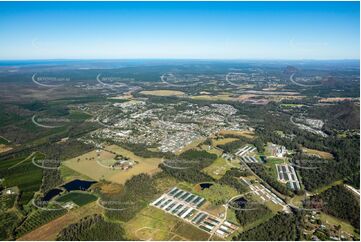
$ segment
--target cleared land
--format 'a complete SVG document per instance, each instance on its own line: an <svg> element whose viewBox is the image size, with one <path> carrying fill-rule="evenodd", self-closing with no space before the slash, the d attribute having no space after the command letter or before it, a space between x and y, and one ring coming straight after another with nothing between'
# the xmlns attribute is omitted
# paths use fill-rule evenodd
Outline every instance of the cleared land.
<svg viewBox="0 0 361 242"><path fill-rule="evenodd" d="M77 209L71 210L66 214L40 227L21 237L17 240L24 241L54 241L57 235L62 229L86 216L93 214L97 214L101 213L101 208L94 202L87 205Z"/></svg>
<svg viewBox="0 0 361 242"><path fill-rule="evenodd" d="M223 135L233 135L240 136L248 138L253 139L255 136L254 132L246 130L222 130L218 132L220 133L218 134Z"/></svg>
<svg viewBox="0 0 361 242"><path fill-rule="evenodd" d="M324 159L332 159L334 158L332 154L328 152L321 151L313 149L303 148L303 152L307 154L318 156Z"/></svg>
<svg viewBox="0 0 361 242"><path fill-rule="evenodd" d="M12 147L4 144L0 144L0 153L1 153L14 149Z"/></svg>
<svg viewBox="0 0 361 242"><path fill-rule="evenodd" d="M222 139L212 139L212 145L215 146L222 145L238 140L237 138L224 138Z"/></svg>
<svg viewBox="0 0 361 242"><path fill-rule="evenodd" d="M321 212L320 217L321 221L330 225L338 226L339 225L341 226L341 230L342 230L350 234L358 236L354 231L354 227L348 223L342 220L327 214Z"/></svg>
<svg viewBox="0 0 361 242"><path fill-rule="evenodd" d="M146 158L140 157L136 155L132 152L122 148L116 145L105 146L104 150L98 152L95 150L92 151L71 159L64 162L63 165L77 172L93 179L99 181L103 179L114 183L123 184L129 179L133 176L142 173L154 174L159 170L158 166L161 162L161 158ZM127 170L113 169L112 168L100 165L98 162L108 162L114 159L116 155L114 153L121 155L137 162L138 162L135 166Z"/></svg>
<svg viewBox="0 0 361 242"><path fill-rule="evenodd" d="M185 93L181 91L169 90L153 90L151 91L141 91L140 94L156 96L184 96L185 94Z"/></svg>
<svg viewBox="0 0 361 242"><path fill-rule="evenodd" d="M170 240L174 239L189 240L207 240L209 236L208 234L200 230L189 224L184 223L179 219L159 209L151 207L147 207L137 214L133 219L126 223L124 227L127 232L129 239L138 240Z"/></svg>
<svg viewBox="0 0 361 242"><path fill-rule="evenodd" d="M220 179L225 173L233 167L240 167L239 162L226 161L225 159L221 158L217 158L211 165L207 167L202 170L203 172L216 179Z"/></svg>

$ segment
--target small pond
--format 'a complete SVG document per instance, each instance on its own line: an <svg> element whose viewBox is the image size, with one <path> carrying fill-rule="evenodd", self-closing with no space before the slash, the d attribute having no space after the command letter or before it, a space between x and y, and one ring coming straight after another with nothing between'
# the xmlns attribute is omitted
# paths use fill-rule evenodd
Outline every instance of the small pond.
<svg viewBox="0 0 361 242"><path fill-rule="evenodd" d="M245 207L248 202L244 197L239 197L241 198L238 198L232 201L232 206L234 207L245 208Z"/></svg>
<svg viewBox="0 0 361 242"><path fill-rule="evenodd" d="M200 189L203 190L209 188L214 184L212 183L202 183L198 185L202 188Z"/></svg>
<svg viewBox="0 0 361 242"><path fill-rule="evenodd" d="M49 190L45 195L42 200L44 201L48 201L52 199L54 197L61 193L64 190L62 190L58 188L54 188L54 189Z"/></svg>
<svg viewBox="0 0 361 242"><path fill-rule="evenodd" d="M76 179L62 186L63 187L68 191L80 190L84 191L88 189L92 184L96 183L96 181L89 181Z"/></svg>

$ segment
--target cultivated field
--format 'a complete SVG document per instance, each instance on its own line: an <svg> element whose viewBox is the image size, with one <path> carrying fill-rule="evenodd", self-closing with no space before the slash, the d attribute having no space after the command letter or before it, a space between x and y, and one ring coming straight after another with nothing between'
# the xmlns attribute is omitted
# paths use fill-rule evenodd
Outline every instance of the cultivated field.
<svg viewBox="0 0 361 242"><path fill-rule="evenodd" d="M161 162L161 158L146 158L140 157L131 152L120 147L116 145L111 145L106 147L98 152L94 150L77 157L73 158L63 162L63 165L73 170L90 178L98 181L103 179L114 183L123 184L129 179L133 176L138 174L143 173L153 174L159 170L158 166ZM138 162L135 166L127 170L114 169L107 167L115 158L116 154L121 155L137 162ZM106 166L102 166L102 164Z"/></svg>

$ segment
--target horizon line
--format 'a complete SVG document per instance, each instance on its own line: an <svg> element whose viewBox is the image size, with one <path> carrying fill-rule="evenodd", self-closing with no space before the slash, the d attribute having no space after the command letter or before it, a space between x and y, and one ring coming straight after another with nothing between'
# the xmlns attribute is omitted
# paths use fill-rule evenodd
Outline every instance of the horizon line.
<svg viewBox="0 0 361 242"><path fill-rule="evenodd" d="M8 61L109 61L130 60L187 60L210 61L360 61L360 58L298 58L258 58L176 58L154 57L136 57L132 58L39 58L33 59L29 58L19 59L0 59L1 62Z"/></svg>

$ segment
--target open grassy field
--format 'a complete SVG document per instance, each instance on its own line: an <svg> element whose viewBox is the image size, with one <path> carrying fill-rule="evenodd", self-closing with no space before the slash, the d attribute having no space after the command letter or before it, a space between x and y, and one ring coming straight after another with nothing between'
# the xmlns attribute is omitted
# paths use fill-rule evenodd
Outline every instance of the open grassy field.
<svg viewBox="0 0 361 242"><path fill-rule="evenodd" d="M161 158L144 158L136 155L132 152L115 145L106 146L106 147L98 152L94 150L77 157L68 160L62 163L63 165L73 170L90 178L98 181L102 179L119 184L123 184L129 179L133 176L142 173L154 174L159 170L158 166L161 162ZM137 162L138 162L134 167L127 170L114 169L101 165L111 161L115 159L116 154L121 155Z"/></svg>
<svg viewBox="0 0 361 242"><path fill-rule="evenodd" d="M181 91L171 90L153 90L151 91L141 91L140 94L156 96L184 96L185 94L185 93Z"/></svg>
<svg viewBox="0 0 361 242"><path fill-rule="evenodd" d="M324 159L332 159L334 158L332 154L328 152L321 151L313 149L305 148L302 149L304 153L311 155L315 155L320 157Z"/></svg>
<svg viewBox="0 0 361 242"><path fill-rule="evenodd" d="M212 177L216 179L220 179L225 173L233 167L240 167L239 162L235 162L227 161L224 159L220 157L219 157L209 166L203 169L202 171Z"/></svg>
<svg viewBox="0 0 361 242"><path fill-rule="evenodd" d="M326 214L322 212L321 212L320 216L320 220L324 223L331 225L339 225L341 226L341 230L353 235L358 236L357 233L354 232L354 227L348 223L340 219L330 215Z"/></svg>
<svg viewBox="0 0 361 242"><path fill-rule="evenodd" d="M176 217L169 214L159 209L151 207L147 207L138 213L133 219L126 223L124 227L129 239L136 240L208 240L209 235L193 226L184 222Z"/></svg>
<svg viewBox="0 0 361 242"><path fill-rule="evenodd" d="M246 130L222 130L218 132L220 133L218 134L223 135L234 135L248 138L252 139L256 137L255 136L254 132Z"/></svg>
<svg viewBox="0 0 361 242"><path fill-rule="evenodd" d="M219 139L212 139L212 146L224 145L225 144L238 140L237 138L221 138Z"/></svg>
<svg viewBox="0 0 361 242"><path fill-rule="evenodd" d="M63 195L56 199L59 202L64 202L62 203L70 202L70 201L78 205L78 206L82 206L91 202L95 201L97 198L95 195L84 192L71 192L64 195Z"/></svg>
<svg viewBox="0 0 361 242"><path fill-rule="evenodd" d="M209 153L214 154L218 156L221 156L223 152L221 149L207 145L201 145L201 149L207 151Z"/></svg>
<svg viewBox="0 0 361 242"><path fill-rule="evenodd" d="M58 233L70 224L74 223L84 217L89 215L96 214L101 214L101 208L94 202L89 204L88 204L79 208L71 210L66 214L38 228L19 238L18 240L25 241L44 241L46 240L51 241L55 240Z"/></svg>
<svg viewBox="0 0 361 242"><path fill-rule="evenodd" d="M197 139L192 142L184 147L176 151L175 154L178 155L188 150L196 148L199 144L203 143L206 139L207 138L199 138L201 139Z"/></svg>
<svg viewBox="0 0 361 242"><path fill-rule="evenodd" d="M92 180L91 178L72 169L66 166L62 165L60 168L61 176L64 182L68 182L73 180L75 179L88 180Z"/></svg>

